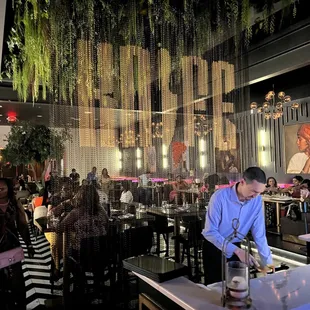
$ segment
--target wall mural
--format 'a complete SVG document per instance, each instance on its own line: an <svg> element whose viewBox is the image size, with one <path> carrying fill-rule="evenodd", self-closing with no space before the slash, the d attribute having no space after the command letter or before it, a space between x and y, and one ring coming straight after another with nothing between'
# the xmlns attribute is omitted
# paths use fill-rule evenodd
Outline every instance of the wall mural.
<svg viewBox="0 0 310 310"><path fill-rule="evenodd" d="M187 149L187 147L184 143L180 142L172 142L172 149L173 167L174 172L180 168L183 170L184 167L186 167L186 162L184 162L184 155Z"/></svg>
<svg viewBox="0 0 310 310"><path fill-rule="evenodd" d="M291 174L310 174L310 123L305 123L303 124L288 125L284 127L285 153L286 169L286 173Z"/></svg>

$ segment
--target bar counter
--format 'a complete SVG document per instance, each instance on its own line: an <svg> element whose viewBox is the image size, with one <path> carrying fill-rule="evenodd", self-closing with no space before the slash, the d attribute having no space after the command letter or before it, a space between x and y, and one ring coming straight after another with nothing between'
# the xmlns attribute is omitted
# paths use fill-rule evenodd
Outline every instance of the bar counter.
<svg viewBox="0 0 310 310"><path fill-rule="evenodd" d="M280 272L263 277L250 280L251 290L251 297L253 302L251 309L277 310L283 309L302 310L310 309L310 292L309 288L310 280L310 264L285 271ZM150 286L154 290L170 299L179 309L194 310L215 310L224 309L221 305L221 291L222 287L221 283L217 283L207 286L196 284L184 277L180 277L163 283L158 283L142 275L135 273L141 281ZM142 290L140 293L144 293Z"/></svg>

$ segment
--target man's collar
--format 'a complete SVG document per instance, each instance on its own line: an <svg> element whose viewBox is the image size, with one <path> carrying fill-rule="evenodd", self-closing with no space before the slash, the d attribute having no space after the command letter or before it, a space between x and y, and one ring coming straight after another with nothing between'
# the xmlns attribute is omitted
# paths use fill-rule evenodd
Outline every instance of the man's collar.
<svg viewBox="0 0 310 310"><path fill-rule="evenodd" d="M230 197L231 201L233 201L243 205L244 204L248 201L240 201L237 193L237 188L240 183L241 182L238 182L231 187L231 192Z"/></svg>
<svg viewBox="0 0 310 310"><path fill-rule="evenodd" d="M237 194L237 187L240 182L236 183L231 187L231 192L230 197L231 201L234 201L240 203L240 201Z"/></svg>

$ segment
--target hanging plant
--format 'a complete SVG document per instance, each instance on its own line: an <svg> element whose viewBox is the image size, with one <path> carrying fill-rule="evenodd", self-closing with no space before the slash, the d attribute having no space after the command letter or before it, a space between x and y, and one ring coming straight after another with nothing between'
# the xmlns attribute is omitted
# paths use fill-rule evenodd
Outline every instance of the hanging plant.
<svg viewBox="0 0 310 310"><path fill-rule="evenodd" d="M89 99L94 99L95 89L98 85L97 50L100 43L107 42L113 46L113 78L117 87L119 87L119 67L121 60L119 54L120 45L132 45L148 48L154 58L157 48L165 48L169 50L171 56L173 79L180 83L181 79L180 59L185 55L202 55L216 45L233 36L235 43L235 52L238 53L240 46L240 33L244 34L245 47L249 46L252 35L251 14L253 4L257 10L263 10L264 20L262 25L267 33L273 33L276 27L273 12L273 3L277 0L222 0L218 1L192 0L182 0L175 7L170 0L58 0L51 1L44 0L14 0L15 17L8 44L10 56L5 62L8 76L13 78L13 87L24 102L31 96L33 101L38 100L42 92L42 97L46 99L48 90L51 94L53 99L59 102L74 102L74 97L77 84L83 81L78 81L77 62L81 57L78 53L78 43L81 39L89 42L83 53L87 51L89 60L83 69L87 78L84 82L87 87L87 95ZM293 10L292 15L296 16L296 6L294 0L282 0L283 7Z"/></svg>
<svg viewBox="0 0 310 310"><path fill-rule="evenodd" d="M245 46L249 46L251 37L252 37L252 27L250 23L250 18L251 18L249 2L248 0L242 0L242 28L245 29Z"/></svg>
<svg viewBox="0 0 310 310"><path fill-rule="evenodd" d="M48 6L46 2L39 2L35 0L26 0L22 2L19 1L15 3L15 25L11 32L8 45L11 58L13 85L13 89L16 90L23 101L27 100L30 93L34 101L39 98L39 89L42 85L42 97L46 100L47 89L51 87L51 51L49 47L49 42L47 38L49 38L48 15Z"/></svg>

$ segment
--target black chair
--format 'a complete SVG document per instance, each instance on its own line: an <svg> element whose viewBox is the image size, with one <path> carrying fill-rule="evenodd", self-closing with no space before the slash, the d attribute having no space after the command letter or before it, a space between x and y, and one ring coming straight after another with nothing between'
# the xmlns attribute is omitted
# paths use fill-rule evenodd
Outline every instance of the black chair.
<svg viewBox="0 0 310 310"><path fill-rule="evenodd" d="M121 285L120 289L121 295L123 299L120 300L120 295L117 296L120 301L124 303L126 308L129 302L133 298L138 298L138 282L136 276L131 275L127 270L123 268L123 260L131 257L149 254L153 244L153 229L149 226L140 226L142 227L131 228L127 229L120 233L119 242L119 261L118 276L119 284ZM132 289L133 281L135 284L136 289Z"/></svg>
<svg viewBox="0 0 310 310"><path fill-rule="evenodd" d="M126 258L132 257L133 256L137 256L150 253L152 247L153 229L149 226L140 226L142 227L130 228L125 230L121 232L119 244L121 261Z"/></svg>
<svg viewBox="0 0 310 310"><path fill-rule="evenodd" d="M105 282L109 280L112 275L111 268L111 263L110 256L111 252L109 246L109 240L108 236L99 236L87 238L81 240L80 251L72 251L71 255L69 255L70 265L70 271L72 272L74 279L74 298L76 302L88 302L88 298L84 297L91 297L89 294L85 295L85 291L90 292L87 282L86 272L91 272L93 276L94 289L93 290L94 294L102 294Z"/></svg>
<svg viewBox="0 0 310 310"><path fill-rule="evenodd" d="M203 239L202 233L203 225L203 220L197 217L192 217L183 222L186 228L185 233L179 235L177 240L175 236L173 237L177 243L178 240L181 245L182 243L182 252L181 263L183 262L186 254L187 258L187 263L189 270L190 274L190 278L196 281L199 281L202 274L200 270L199 255L201 251ZM192 271L192 265L191 258L195 259L194 260L194 266L195 272L193 278ZM191 253L191 249L193 249L193 256Z"/></svg>
<svg viewBox="0 0 310 310"><path fill-rule="evenodd" d="M174 226L169 226L168 224L168 220L165 216L155 215L155 221L150 224L156 234L156 253L159 257L161 253L165 253L166 258L167 257L169 256L169 234L173 233L174 231ZM166 249L161 251L160 246L160 235L162 235L166 245Z"/></svg>

